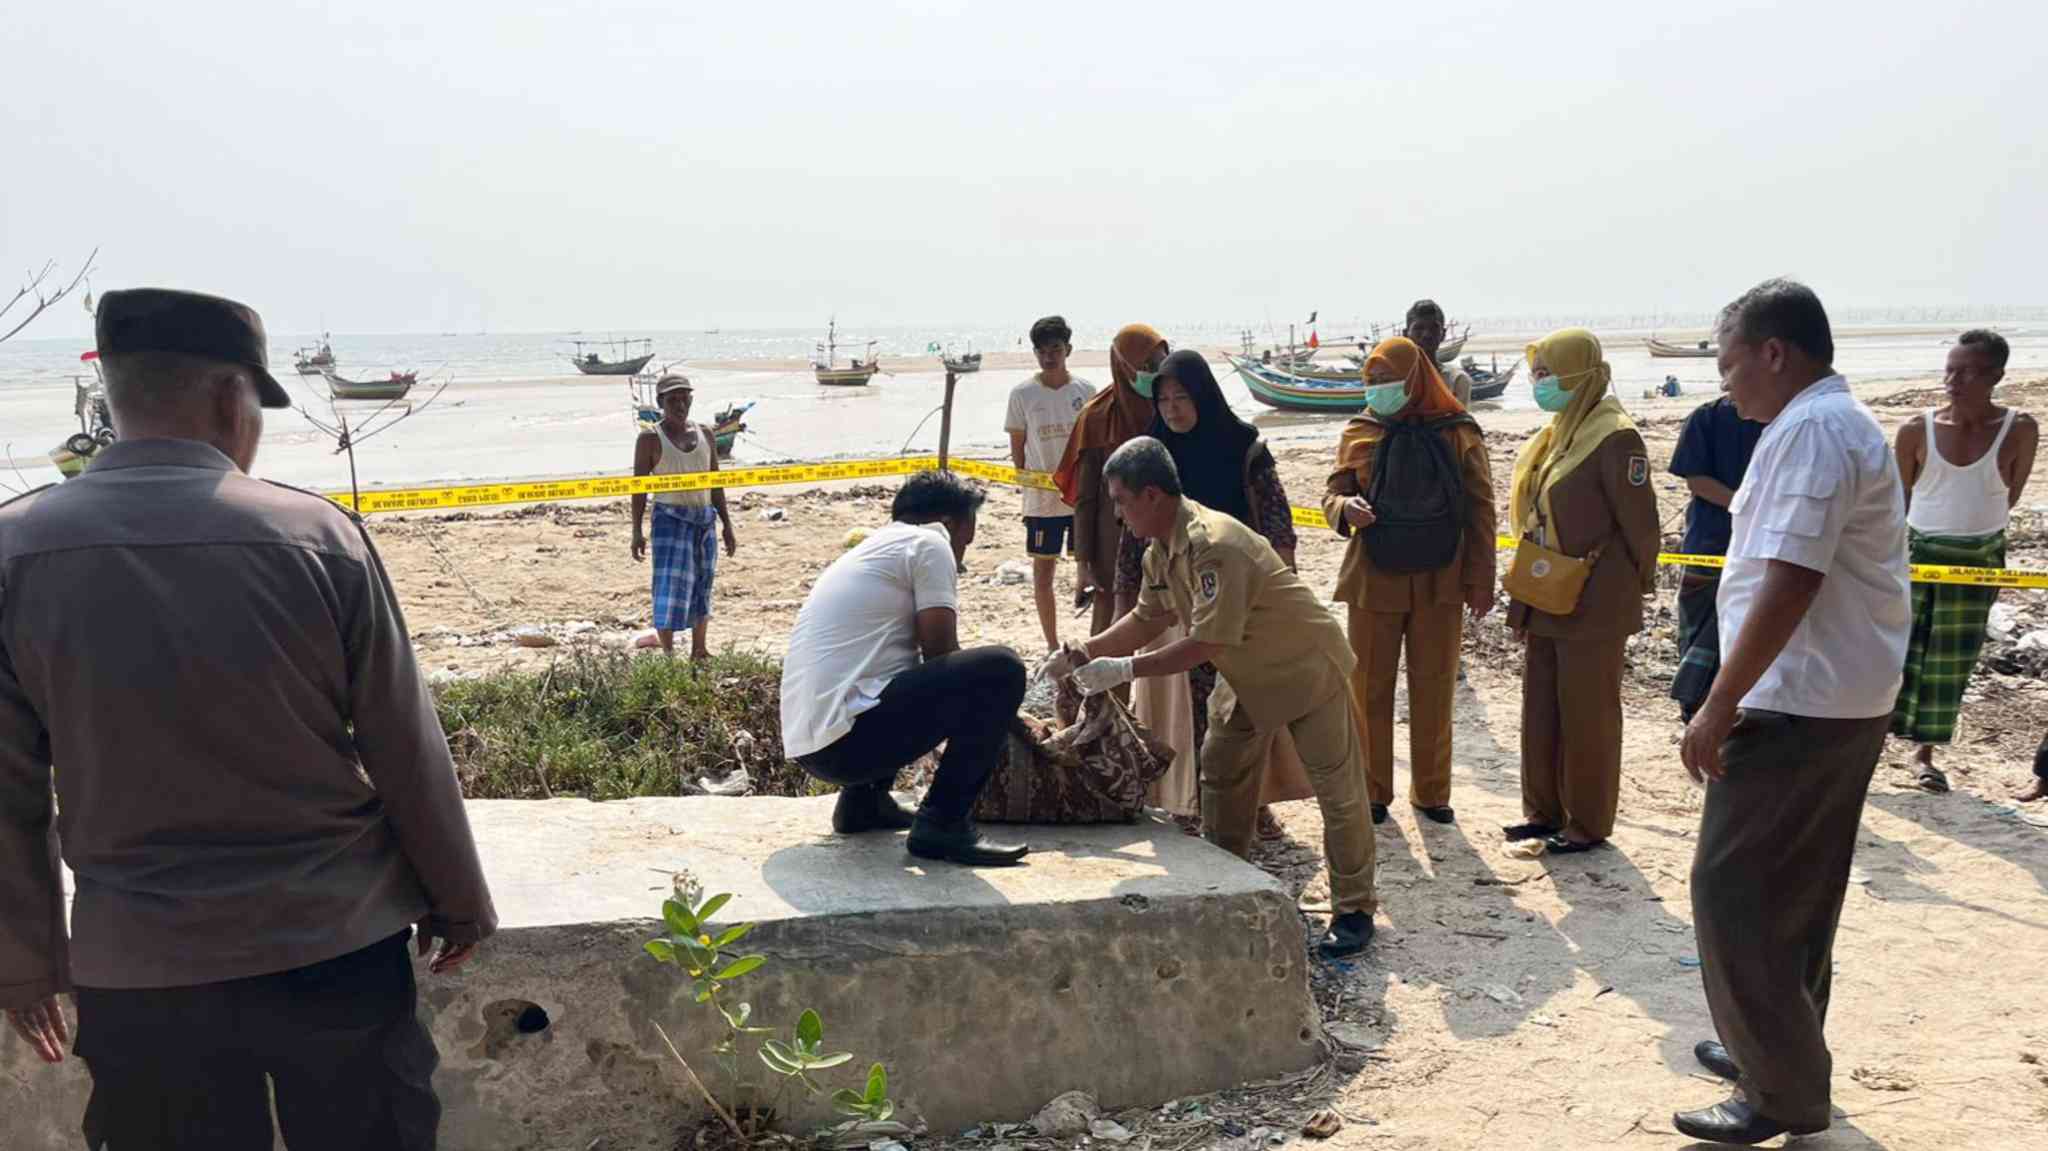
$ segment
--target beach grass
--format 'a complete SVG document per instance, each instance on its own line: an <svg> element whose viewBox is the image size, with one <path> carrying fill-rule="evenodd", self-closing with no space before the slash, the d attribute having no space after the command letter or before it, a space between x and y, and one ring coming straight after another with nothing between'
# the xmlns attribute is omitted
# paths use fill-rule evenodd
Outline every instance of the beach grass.
<svg viewBox="0 0 2048 1151"><path fill-rule="evenodd" d="M793 796L825 791L782 755L779 718L780 664L751 654L722 654L699 666L660 655L571 650L541 670L504 670L479 678L449 682L435 688L436 705L467 798L523 798L579 797L595 800L688 794L699 777L722 779L744 761L758 794Z"/></svg>

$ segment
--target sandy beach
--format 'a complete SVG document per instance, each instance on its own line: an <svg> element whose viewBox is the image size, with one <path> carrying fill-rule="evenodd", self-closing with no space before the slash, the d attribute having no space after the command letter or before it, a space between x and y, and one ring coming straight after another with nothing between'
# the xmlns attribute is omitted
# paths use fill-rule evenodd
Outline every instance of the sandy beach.
<svg viewBox="0 0 2048 1151"><path fill-rule="evenodd" d="M1518 820L1519 654L1496 614L1468 631L1456 737L1456 827L1419 822L1403 802L1380 833L1383 934L1367 960L1320 971L1316 991L1341 1047L1331 1072L1289 1097L1249 1097L1278 1124L1327 1105L1352 1119L1338 1145L1383 1148L1672 1145L1669 1111L1722 1097L1691 1059L1691 1043L1711 1033L1700 988L1686 884L1701 795L1678 765L1676 707L1663 695L1675 660L1670 588L1629 650L1623 795L1614 850L1560 861L1506 856L1495 828ZM1892 744L1874 784L1839 943L1831 1032L1836 1058L1836 1129L1803 1147L1950 1149L1967 1130L2002 1148L2048 1147L2048 1028L2039 1009L2039 958L2048 948L2048 811L2010 806L2048 717L2042 666L2010 640L1994 641L1969 693L1957 742L1940 756L1957 790L1944 798L1915 790L1906 746ZM424 666L436 677L547 663L562 650L514 647L502 634L513 626L542 625L569 642L626 645L647 619L646 569L630 560L624 503L519 508L497 514L376 518L372 529L397 581ZM888 487L844 484L833 490L764 489L734 494L740 552L719 571L712 644L778 653L811 581L839 552L848 530L886 521ZM1026 586L1002 582L1001 566L1023 554L1017 492L994 488L962 583L962 642L1008 644L1027 654L1042 646ZM1303 801L1278 808L1290 837L1260 856L1311 908L1326 905L1316 805ZM1330 447L1298 444L1276 452L1293 503L1316 502ZM2048 512L2028 495L2012 525L2012 565L2048 567ZM1631 403L1657 463L1667 460L1690 399ZM1483 412L1498 479L1540 418L1535 412ZM1934 399L1925 380L1862 390L1890 429ZM1333 533L1304 529L1299 564L1312 585L1331 587L1342 548ZM2048 626L2048 592L2005 592L2021 633ZM1681 525L1682 486L1660 472L1655 480L1669 533ZM2039 411L2048 404L2048 379L2008 385L2003 400Z"/></svg>

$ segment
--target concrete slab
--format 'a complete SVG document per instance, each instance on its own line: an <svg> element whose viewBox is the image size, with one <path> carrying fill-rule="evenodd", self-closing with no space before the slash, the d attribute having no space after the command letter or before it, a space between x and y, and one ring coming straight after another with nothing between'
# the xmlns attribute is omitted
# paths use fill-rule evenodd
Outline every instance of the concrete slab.
<svg viewBox="0 0 2048 1151"><path fill-rule="evenodd" d="M986 1120L1022 1120L1060 1091L1085 1088L1111 1107L1144 1105L1306 1068L1317 1058L1317 1018L1307 988L1303 926L1289 896L1265 874L1166 824L1020 829L1035 847L1027 866L998 871L923 864L904 853L901 834L836 837L829 832L830 797L811 799L651 799L598 804L577 800L471 802L470 810L501 912L502 930L461 975L422 978L423 1005L442 1055L443 1148L667 1150L700 1106L652 1027L659 1020L707 1082L717 1069L708 1049L718 1035L676 971L643 955L674 871L689 870L712 892L734 893L721 921L760 923L746 945L772 962L738 982L761 1024L787 1028L806 1006L823 1016L828 1048L855 1053L855 1063L825 1075L849 1087L872 1059L889 1065L893 1096L942 1132ZM86 1089L81 1067L42 1068L12 1035L0 1040L0 1147L74 1147ZM824 1100L789 1101L800 1124L833 1121Z"/></svg>

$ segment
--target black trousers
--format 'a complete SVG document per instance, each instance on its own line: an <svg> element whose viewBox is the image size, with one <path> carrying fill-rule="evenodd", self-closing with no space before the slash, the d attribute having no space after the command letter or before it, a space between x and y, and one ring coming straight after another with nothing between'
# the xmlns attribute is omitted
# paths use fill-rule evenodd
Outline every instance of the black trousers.
<svg viewBox="0 0 2048 1151"><path fill-rule="evenodd" d="M1744 1096L1762 1113L1785 1124L1826 1126L1830 1121L1832 1059L1823 1034L1831 994L1832 952L1869 784L1885 741L1890 718L1825 719L1746 709L1720 751L1726 777L1708 784L1691 877L1691 893L1706 997L1717 1033L1742 1072Z"/></svg>
<svg viewBox="0 0 2048 1151"><path fill-rule="evenodd" d="M441 1111L430 1082L438 1059L431 1037L416 1019L417 996L407 931L368 948L309 967L231 982L165 989L77 989L78 1031L76 1050L94 1080L83 1126L90 1151L269 1151L273 1146L271 1099L275 1099L277 1125L290 1151L432 1151Z"/></svg>
<svg viewBox="0 0 2048 1151"><path fill-rule="evenodd" d="M993 646L957 651L926 662L890 680L873 708L857 717L852 730L828 747L795 760L815 778L846 787L890 787L899 771L944 741L946 745L934 780L923 801L922 812L938 821L953 822L966 818L995 767L1004 738L1025 694L1026 670L1020 658L1008 648Z"/></svg>
<svg viewBox="0 0 2048 1151"><path fill-rule="evenodd" d="M2044 735L2042 742L2038 748L2034 759L2033 772L2038 778L2048 782L2048 735Z"/></svg>

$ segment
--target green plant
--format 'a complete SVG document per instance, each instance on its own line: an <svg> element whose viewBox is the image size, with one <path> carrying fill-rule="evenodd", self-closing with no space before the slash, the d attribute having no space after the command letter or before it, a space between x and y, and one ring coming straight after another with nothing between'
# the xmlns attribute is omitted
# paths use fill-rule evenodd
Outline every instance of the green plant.
<svg viewBox="0 0 2048 1151"><path fill-rule="evenodd" d="M729 954L756 926L751 922L714 930L713 917L731 901L730 893L703 896L701 884L686 873L676 878L674 894L662 904L664 936L646 941L643 949L657 961L675 967L690 979L694 1001L713 1008L725 1031L713 1050L726 1079L728 1104L722 1104L705 1086L657 1022L655 1026L692 1083L737 1138L751 1139L775 1116L791 1083L814 1095L824 1095L827 1089L812 1076L853 1061L850 1053L825 1051L822 1020L815 1010L804 1009L786 1039L772 1028L753 1026L753 1004L735 998L732 984L768 962L762 954ZM871 1064L863 1090L841 1089L830 1096L836 1110L851 1117L854 1124L887 1122L894 1112L882 1063ZM750 1042L760 1064L779 1079L772 1100L764 1108L762 1082L747 1073L752 1063L743 1056ZM744 1128L737 1118L742 1113L748 1118Z"/></svg>

